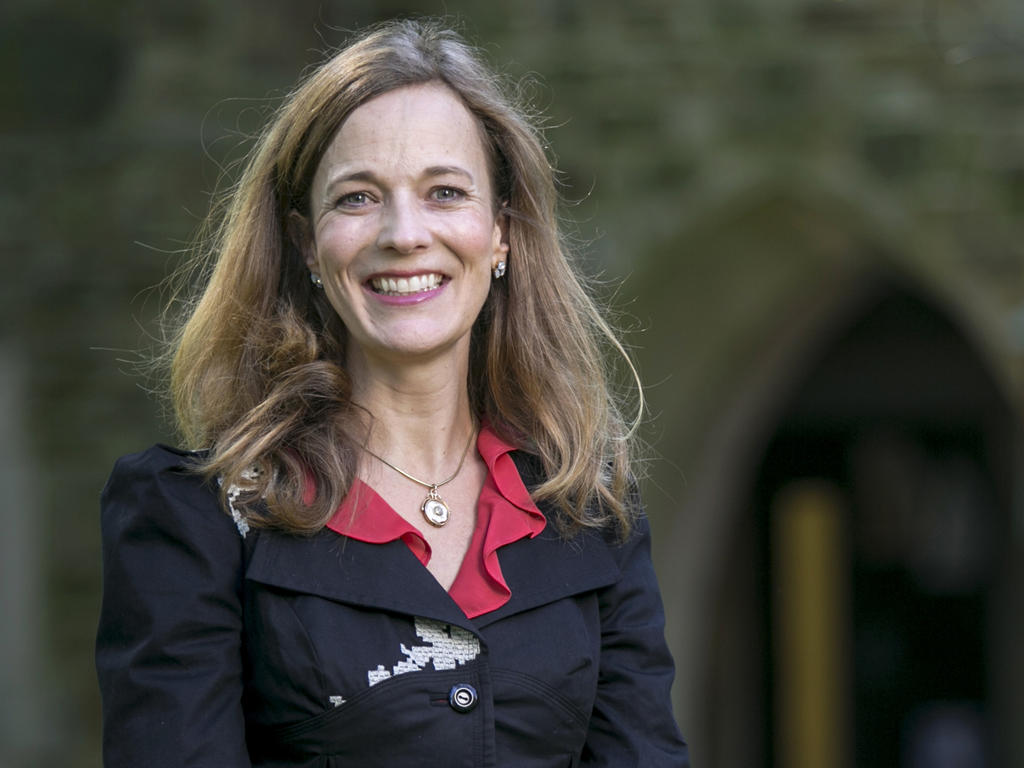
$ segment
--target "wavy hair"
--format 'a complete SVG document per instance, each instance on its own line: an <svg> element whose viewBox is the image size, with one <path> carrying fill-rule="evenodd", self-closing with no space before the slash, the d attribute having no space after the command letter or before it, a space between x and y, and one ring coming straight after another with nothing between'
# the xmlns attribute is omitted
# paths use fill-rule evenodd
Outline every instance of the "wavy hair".
<svg viewBox="0 0 1024 768"><path fill-rule="evenodd" d="M344 362L347 331L321 291L313 290L299 245L288 235L291 212L308 213L310 186L320 160L346 116L377 95L406 86L439 81L456 93L481 127L501 214L507 216L511 267L504 280L494 281L471 337L468 387L472 409L506 439L539 458L545 480L531 490L535 500L553 503L562 532L613 524L626 534L634 511L629 500L634 429L624 420L606 350L617 352L636 376L627 354L574 269L559 229L555 175L536 123L477 52L456 33L437 21L399 20L372 27L309 74L283 102L249 154L243 174L207 222L209 236L200 239L191 266L202 273L204 286L186 305L170 344L170 394L179 428L187 444L208 449L199 470L226 489L234 485L250 488L233 506L243 505L253 524L311 533L325 526L355 479L362 430ZM303 497L310 478L317 490L314 500Z"/></svg>

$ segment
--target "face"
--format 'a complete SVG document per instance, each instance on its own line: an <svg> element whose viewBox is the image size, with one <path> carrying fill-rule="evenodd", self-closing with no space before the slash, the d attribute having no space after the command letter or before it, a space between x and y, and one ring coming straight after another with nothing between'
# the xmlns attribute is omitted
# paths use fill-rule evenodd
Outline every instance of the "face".
<svg viewBox="0 0 1024 768"><path fill-rule="evenodd" d="M468 360L470 330L487 296L494 266L506 258L507 248L496 209L488 162L477 122L455 94L443 85L429 84L398 89L376 97L353 111L337 132L319 165L312 183L306 254L309 271L321 277L326 295L349 331L349 364L360 363L352 355L397 362L448 353Z"/></svg>

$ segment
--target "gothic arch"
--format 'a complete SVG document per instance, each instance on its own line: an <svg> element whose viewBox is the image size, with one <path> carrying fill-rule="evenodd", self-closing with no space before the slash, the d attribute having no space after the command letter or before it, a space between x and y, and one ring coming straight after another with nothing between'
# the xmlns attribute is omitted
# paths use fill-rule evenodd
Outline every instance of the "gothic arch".
<svg viewBox="0 0 1024 768"><path fill-rule="evenodd" d="M763 764L752 737L744 748L734 737L730 751L722 747L736 730L765 729L765 715L739 711L745 677L760 673L748 647L736 643L735 615L756 609L756 596L744 593L735 543L750 524L756 484L766 452L781 424L792 415L794 401L837 342L887 304L910 302L943 327L946 340L954 340L974 376L973 392L986 388L994 408L982 420L991 435L1005 427L998 450L998 484L1005 484L1019 439L1016 409L1003 384L1005 377L984 335L985 318L972 315L971 302L940 274L920 271L913 256L900 258L901 237L890 227L875 234L872 217L826 195L787 191L767 185L740 196L707 218L708 223L690 228L669 253L707 248L706 265L744 241L800 251L797 262L814 265L811 276L792 269L790 279L765 288L778 291L737 335L746 334L747 356L732 351L733 369L692 372L728 383L707 399L711 415L703 425L671 408L659 424L662 452L671 458L674 435L697 424L705 438L700 447L699 461L685 466L686 482L682 500L647 498L657 536L656 550L669 616L669 634L678 662L677 710L697 746L697 758L722 766ZM672 347L657 330L664 323L672 335L696 320L680 309L689 294L678 289L686 274L667 279L664 263L651 266L660 286L651 292L657 307L675 292L676 298L653 324L647 357L666 354ZM1001 488L1000 510L1007 510L1012 490ZM711 284L729 286L729 275L711 275ZM756 259L736 259L732 269L744 269ZM1021 637L1020 627L1008 626L1003 636ZM798 308L788 313L771 312L772 307ZM1021 669L1011 669L1012 678L1020 681ZM933 403L933 412L941 411L943 403ZM690 293L708 289L696 284Z"/></svg>

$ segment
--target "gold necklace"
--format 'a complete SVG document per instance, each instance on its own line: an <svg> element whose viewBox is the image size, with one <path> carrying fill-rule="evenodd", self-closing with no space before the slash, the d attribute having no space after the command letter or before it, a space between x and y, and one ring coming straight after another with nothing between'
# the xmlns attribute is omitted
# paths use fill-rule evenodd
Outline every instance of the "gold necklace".
<svg viewBox="0 0 1024 768"><path fill-rule="evenodd" d="M448 522L451 513L450 509L437 492L438 488L447 484L456 478L460 472L476 431L475 430L471 432L457 467L452 475L443 481L435 483L426 482L415 477L363 446L363 450L370 455L408 479L429 489L428 494L420 506L420 510L427 522L436 527L442 527Z"/></svg>

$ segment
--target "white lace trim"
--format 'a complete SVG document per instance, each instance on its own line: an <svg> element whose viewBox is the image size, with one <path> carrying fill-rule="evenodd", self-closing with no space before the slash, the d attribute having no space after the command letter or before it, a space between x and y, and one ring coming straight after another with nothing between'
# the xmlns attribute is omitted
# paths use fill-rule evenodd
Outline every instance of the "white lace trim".
<svg viewBox="0 0 1024 768"><path fill-rule="evenodd" d="M397 675L425 670L429 664L436 670L451 670L477 658L481 650L478 638L467 630L432 619L415 617L415 632L426 644L409 647L400 643L400 652L406 657L393 665L390 671L383 665L378 665L376 669L367 671L368 682L371 687L382 681Z"/></svg>
<svg viewBox="0 0 1024 768"><path fill-rule="evenodd" d="M241 537L245 538L250 529L248 522L244 515L235 507L234 503L243 492L253 489L251 485L245 485L231 484L227 489L226 494L229 510ZM253 466L245 470L241 474L242 479L254 484L262 472L258 467ZM223 485L222 479L218 477L218 483Z"/></svg>

